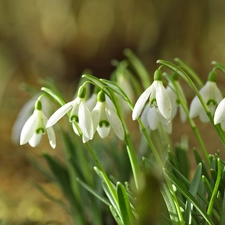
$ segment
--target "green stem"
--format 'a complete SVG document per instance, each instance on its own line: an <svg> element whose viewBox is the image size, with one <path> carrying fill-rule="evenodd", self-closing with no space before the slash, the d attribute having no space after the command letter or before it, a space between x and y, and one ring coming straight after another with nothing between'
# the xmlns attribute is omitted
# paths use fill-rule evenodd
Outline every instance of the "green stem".
<svg viewBox="0 0 225 225"><path fill-rule="evenodd" d="M134 178L135 183L137 190L139 189L139 185L138 178L140 175L140 169L139 164L137 159L135 150L132 142L129 133L125 133L125 138L127 151L131 166Z"/></svg>
<svg viewBox="0 0 225 225"><path fill-rule="evenodd" d="M187 73L191 75L191 76L195 81L198 85L200 87L204 86L203 85L203 83L197 74L186 64L180 59L179 58L175 58L174 61L178 63L180 67L184 69L186 72L187 70Z"/></svg>
<svg viewBox="0 0 225 225"><path fill-rule="evenodd" d="M222 174L221 166L221 162L219 158L217 158L217 177L215 185L213 191L209 204L207 211L207 214L210 215L211 215L213 209L213 205L216 198L216 197L219 187L221 179L221 172Z"/></svg>

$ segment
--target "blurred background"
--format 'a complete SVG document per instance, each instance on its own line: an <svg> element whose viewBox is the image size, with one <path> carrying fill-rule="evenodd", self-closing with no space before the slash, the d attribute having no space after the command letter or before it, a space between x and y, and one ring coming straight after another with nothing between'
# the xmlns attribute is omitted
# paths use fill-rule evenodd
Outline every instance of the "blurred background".
<svg viewBox="0 0 225 225"><path fill-rule="evenodd" d="M17 224L42 224L52 221L59 224L65 224L69 219L60 207L54 205L44 197L30 184L31 179L37 181L45 187L55 191L55 195L60 197L60 193L49 184L45 180L30 164L26 156L31 155L41 159L41 153L43 149L53 154L60 154L60 149L53 150L43 141L39 147L34 149L28 146L20 146L11 140L12 127L21 108L30 97L27 93L21 90L21 84L27 83L39 89L41 86L38 79L48 77L53 78L66 93L71 98L75 89L74 83L86 68L90 68L97 77L109 77L114 68L111 64L112 59L123 60L123 49L130 48L137 55L146 67L150 74L159 66L155 63L158 58L172 61L174 57L178 57L191 66L201 77L205 81L209 72L212 68L211 61L215 60L225 64L225 21L224 17L225 9L225 2L220 0L182 0L83 0L0 0L0 135L0 221L11 221ZM210 125L206 124L200 126L200 131L204 136L204 141L207 141L211 152L216 152L218 148L225 151ZM179 141L181 134L191 133L189 126L181 125L178 120L174 126L173 137L175 141ZM223 77L221 73L218 78L218 84L224 94L224 84ZM189 101L193 98L193 93L186 90ZM190 137L190 146L195 146L195 139Z"/></svg>

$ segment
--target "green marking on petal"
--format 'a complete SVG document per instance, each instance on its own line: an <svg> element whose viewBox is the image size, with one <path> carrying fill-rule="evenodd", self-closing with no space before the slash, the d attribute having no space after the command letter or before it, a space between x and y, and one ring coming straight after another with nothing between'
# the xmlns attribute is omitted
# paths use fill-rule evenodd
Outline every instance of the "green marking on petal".
<svg viewBox="0 0 225 225"><path fill-rule="evenodd" d="M79 123L79 119L77 115L72 115L70 118L70 122L74 122Z"/></svg>
<svg viewBox="0 0 225 225"><path fill-rule="evenodd" d="M217 105L217 102L213 99L211 99L207 101L207 105L209 106L210 105L214 105L212 106Z"/></svg>
<svg viewBox="0 0 225 225"><path fill-rule="evenodd" d="M180 104L180 100L178 99L176 99L177 106L178 105Z"/></svg>
<svg viewBox="0 0 225 225"><path fill-rule="evenodd" d="M159 107L157 105L156 98L155 98L153 99L152 99L150 103L150 107Z"/></svg>
<svg viewBox="0 0 225 225"><path fill-rule="evenodd" d="M105 127L109 127L110 125L109 121L105 120L101 120L99 123L99 127L103 127L105 124Z"/></svg>
<svg viewBox="0 0 225 225"><path fill-rule="evenodd" d="M36 132L38 135L41 131L42 134L45 134L45 129L43 128L38 128L37 130L36 128Z"/></svg>

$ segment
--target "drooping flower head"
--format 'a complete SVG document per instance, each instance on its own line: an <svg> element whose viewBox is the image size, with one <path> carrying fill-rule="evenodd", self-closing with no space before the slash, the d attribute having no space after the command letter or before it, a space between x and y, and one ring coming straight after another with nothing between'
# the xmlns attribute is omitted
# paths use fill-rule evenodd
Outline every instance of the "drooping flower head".
<svg viewBox="0 0 225 225"><path fill-rule="evenodd" d="M168 85L166 88L167 91L170 97L171 102L172 106L172 114L171 119L174 119L179 109L180 113L180 118L182 122L185 122L187 118L187 116L181 104L180 103L180 98L186 103L187 103L186 100L183 90L178 80L178 74L176 73L174 73L172 79L174 80L173 82L169 81ZM176 92L176 88L179 89ZM177 95L179 94L180 96ZM174 86L174 82L175 84Z"/></svg>
<svg viewBox="0 0 225 225"><path fill-rule="evenodd" d="M212 114L213 115L215 111L216 107L223 97L221 92L217 86L216 81L216 75L214 70L212 71L211 71L208 77L208 79L205 85L201 88L199 92L202 97L204 101L207 105L209 109ZM198 97L199 96L195 96L191 103L190 108L190 117L193 118L197 116L199 116L200 120L204 123L205 123L210 121Z"/></svg>
<svg viewBox="0 0 225 225"><path fill-rule="evenodd" d="M77 96L74 100L67 103L58 109L49 119L47 123L47 127L51 127L52 126L56 123L66 114L70 111L69 116L69 120L72 124L73 129L74 131L77 135L81 135L82 133L83 142L85 142L93 138L93 125L90 111L87 106L85 100L86 91L86 87L83 85L79 88Z"/></svg>
<svg viewBox="0 0 225 225"><path fill-rule="evenodd" d="M132 115L132 119L135 120L140 116L147 102L148 101L149 101L150 107L154 107L157 111L157 112L161 114L162 117L169 121L171 118L172 107L171 103L170 98L164 86L163 87L162 77L162 73L160 69L156 69L154 76L154 80L151 86L144 91L138 99L134 107Z"/></svg>
<svg viewBox="0 0 225 225"><path fill-rule="evenodd" d="M106 101L105 93L101 90L98 94L97 99L97 103L91 113L93 123L93 127L94 133L97 131L100 137L103 138L107 137L109 135L111 128L112 126L112 128L119 139L123 140L124 138L124 131L122 123L119 118L117 114L112 107L109 106Z"/></svg>
<svg viewBox="0 0 225 225"><path fill-rule="evenodd" d="M53 128L49 127L50 128L46 128L47 119L42 110L42 104L40 100L36 100L35 108L33 113L26 122L23 127L21 132L20 139L20 144L22 145L27 143L28 142L32 147L36 147L40 142L43 135L47 133L49 141L50 144L52 148L56 148L56 141L55 134Z"/></svg>

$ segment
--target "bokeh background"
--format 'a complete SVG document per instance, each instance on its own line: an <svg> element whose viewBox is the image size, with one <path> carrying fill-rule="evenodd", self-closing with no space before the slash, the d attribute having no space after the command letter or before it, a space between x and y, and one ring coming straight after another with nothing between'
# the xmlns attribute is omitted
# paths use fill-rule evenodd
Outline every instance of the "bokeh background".
<svg viewBox="0 0 225 225"><path fill-rule="evenodd" d="M75 89L74 84L86 68L90 68L95 76L102 77L108 77L114 68L111 64L112 59L122 60L124 58L123 51L126 47L132 49L146 67L150 74L157 68L156 59L163 59L172 61L174 57L179 57L193 68L201 77L205 81L209 72L212 68L211 61L216 60L225 64L225 2L220 0L121 0L0 0L0 221L16 222L14 224L43 224L50 222L57 224L66 224L70 219L59 206L53 204L44 197L31 185L30 181L34 180L54 192L56 196L60 197L60 193L53 187L31 166L27 156L34 156L41 160L41 153L43 149L53 154L60 154L60 149L52 150L43 142L39 147L34 149L28 146L20 146L11 140L12 127L22 106L31 97L20 88L26 83L38 88L42 87L38 79L48 77L53 78L70 98ZM197 123L210 152L216 152L219 148L223 153L224 149L210 124L203 125L196 119ZM174 126L173 137L174 141L179 141L181 134L190 134L190 147L197 145L188 125L181 125L177 119ZM224 95L224 75L219 73L218 84ZM189 101L194 96L192 92L184 86Z"/></svg>

